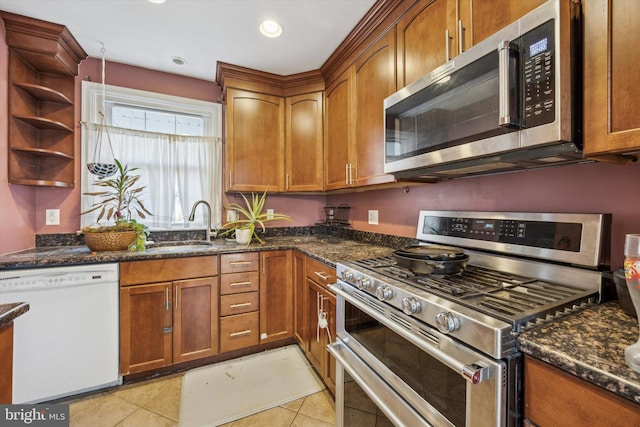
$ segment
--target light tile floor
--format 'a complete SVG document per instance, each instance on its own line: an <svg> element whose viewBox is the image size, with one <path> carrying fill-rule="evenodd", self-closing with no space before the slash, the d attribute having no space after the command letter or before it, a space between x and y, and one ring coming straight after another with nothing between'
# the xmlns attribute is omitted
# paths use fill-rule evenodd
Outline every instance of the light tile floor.
<svg viewBox="0 0 640 427"><path fill-rule="evenodd" d="M129 384L98 394L70 401L70 427L163 427L178 426L183 374L181 373L137 383ZM224 427L257 427L261 426L278 427L323 427L335 425L335 403L330 393L326 389L322 391L256 414L225 424Z"/></svg>

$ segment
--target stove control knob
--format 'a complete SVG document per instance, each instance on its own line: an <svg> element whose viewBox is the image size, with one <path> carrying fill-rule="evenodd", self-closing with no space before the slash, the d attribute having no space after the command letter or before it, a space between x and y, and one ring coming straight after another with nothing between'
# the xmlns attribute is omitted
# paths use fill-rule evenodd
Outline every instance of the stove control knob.
<svg viewBox="0 0 640 427"><path fill-rule="evenodd" d="M371 280L368 278L358 277L357 281L357 285L360 290L366 290L371 288Z"/></svg>
<svg viewBox="0 0 640 427"><path fill-rule="evenodd" d="M341 273L342 279L348 282L353 280L354 277L352 272L347 270L343 270Z"/></svg>
<svg viewBox="0 0 640 427"><path fill-rule="evenodd" d="M446 334L454 331L458 329L460 325L459 319L451 312L441 312L436 315L436 324L439 331Z"/></svg>
<svg viewBox="0 0 640 427"><path fill-rule="evenodd" d="M421 309L421 305L419 301L414 297L407 297L402 300L402 309L405 314L409 315L418 313Z"/></svg>
<svg viewBox="0 0 640 427"><path fill-rule="evenodd" d="M387 286L381 286L376 289L376 295L378 299L382 301L389 300L393 297L393 292L391 288Z"/></svg>

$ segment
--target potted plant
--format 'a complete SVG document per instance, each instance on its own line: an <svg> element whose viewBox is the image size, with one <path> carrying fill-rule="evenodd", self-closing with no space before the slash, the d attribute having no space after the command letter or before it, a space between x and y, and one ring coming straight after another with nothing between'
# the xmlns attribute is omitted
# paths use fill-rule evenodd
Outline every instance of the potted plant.
<svg viewBox="0 0 640 427"><path fill-rule="evenodd" d="M229 234L234 231L237 243L249 245L254 237L262 244L264 242L257 233L256 228L260 227L263 232L265 231L265 223L269 221L280 220L284 220L291 221L290 216L284 214L268 213L263 212L267 193L267 189L261 196L254 193L251 194L251 202L243 193L241 195L245 203L244 207L237 203L232 203L225 209L230 210L234 210L238 212L240 217L223 225L226 230L221 235Z"/></svg>
<svg viewBox="0 0 640 427"><path fill-rule="evenodd" d="M117 169L117 173L114 178L105 179L100 178L93 184L105 189L101 191L82 193L86 195L100 197L88 210L81 213L83 215L100 210L97 218L98 226L91 226L83 227L81 231L84 235L87 246L93 251L122 250L129 249L133 251L144 251L146 239L149 233L147 226L138 222L131 217L133 212L143 219L148 215L152 215L139 198L142 192L146 187L135 187L141 175L131 175L139 168L130 168L114 158ZM103 217L110 221L114 220L115 224L103 226L99 224Z"/></svg>

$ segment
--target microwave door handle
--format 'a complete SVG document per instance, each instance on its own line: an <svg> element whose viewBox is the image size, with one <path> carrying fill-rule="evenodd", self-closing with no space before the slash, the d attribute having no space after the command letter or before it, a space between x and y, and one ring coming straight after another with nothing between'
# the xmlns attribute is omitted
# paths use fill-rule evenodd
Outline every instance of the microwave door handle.
<svg viewBox="0 0 640 427"><path fill-rule="evenodd" d="M508 41L504 41L499 44L498 50L499 56L499 126L504 127L517 126L518 122L517 117L517 110L512 112L512 106L517 107L513 101L512 103L510 90L512 75L515 79L515 73L511 72L512 64L511 59L512 55L517 55L517 45Z"/></svg>

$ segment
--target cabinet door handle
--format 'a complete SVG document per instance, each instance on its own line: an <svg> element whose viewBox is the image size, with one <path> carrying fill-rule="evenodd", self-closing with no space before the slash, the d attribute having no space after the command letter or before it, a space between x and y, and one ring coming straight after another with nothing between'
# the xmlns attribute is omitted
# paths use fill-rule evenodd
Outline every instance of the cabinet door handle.
<svg viewBox="0 0 640 427"><path fill-rule="evenodd" d="M285 176L285 190L288 190L289 188L289 176L288 172Z"/></svg>
<svg viewBox="0 0 640 427"><path fill-rule="evenodd" d="M447 28L445 31L445 51L446 61L449 61L450 59L450 40L452 39L450 36L449 30Z"/></svg>
<svg viewBox="0 0 640 427"><path fill-rule="evenodd" d="M251 282L249 281L246 281L242 282L233 282L229 284L230 287L243 286L251 285Z"/></svg>
<svg viewBox="0 0 640 427"><path fill-rule="evenodd" d="M348 185L349 185L349 165L347 162L345 165L345 184Z"/></svg>
<svg viewBox="0 0 640 427"><path fill-rule="evenodd" d="M163 333L168 333L172 332L172 315L170 310L171 306L169 296L169 286L165 286L165 313L164 318Z"/></svg>
<svg viewBox="0 0 640 427"><path fill-rule="evenodd" d="M231 304L230 303L229 308L236 308L250 306L253 304L250 302L243 302L245 303L239 303Z"/></svg>
<svg viewBox="0 0 640 427"><path fill-rule="evenodd" d="M463 53L463 34L464 30L462 21L461 18L458 22L458 33L459 41L458 39L459 54Z"/></svg>
<svg viewBox="0 0 640 427"><path fill-rule="evenodd" d="M179 292L177 284L175 287L175 307L178 308L178 296Z"/></svg>
<svg viewBox="0 0 640 427"><path fill-rule="evenodd" d="M232 172L230 169L229 174L228 188L231 189L232 187Z"/></svg>
<svg viewBox="0 0 640 427"><path fill-rule="evenodd" d="M251 328L246 330L237 332L233 332L229 334L230 337L234 337L248 334L252 332Z"/></svg>
<svg viewBox="0 0 640 427"><path fill-rule="evenodd" d="M314 274L321 278L321 279L325 281L329 280L331 276L329 275L324 274L321 272L315 271Z"/></svg>

